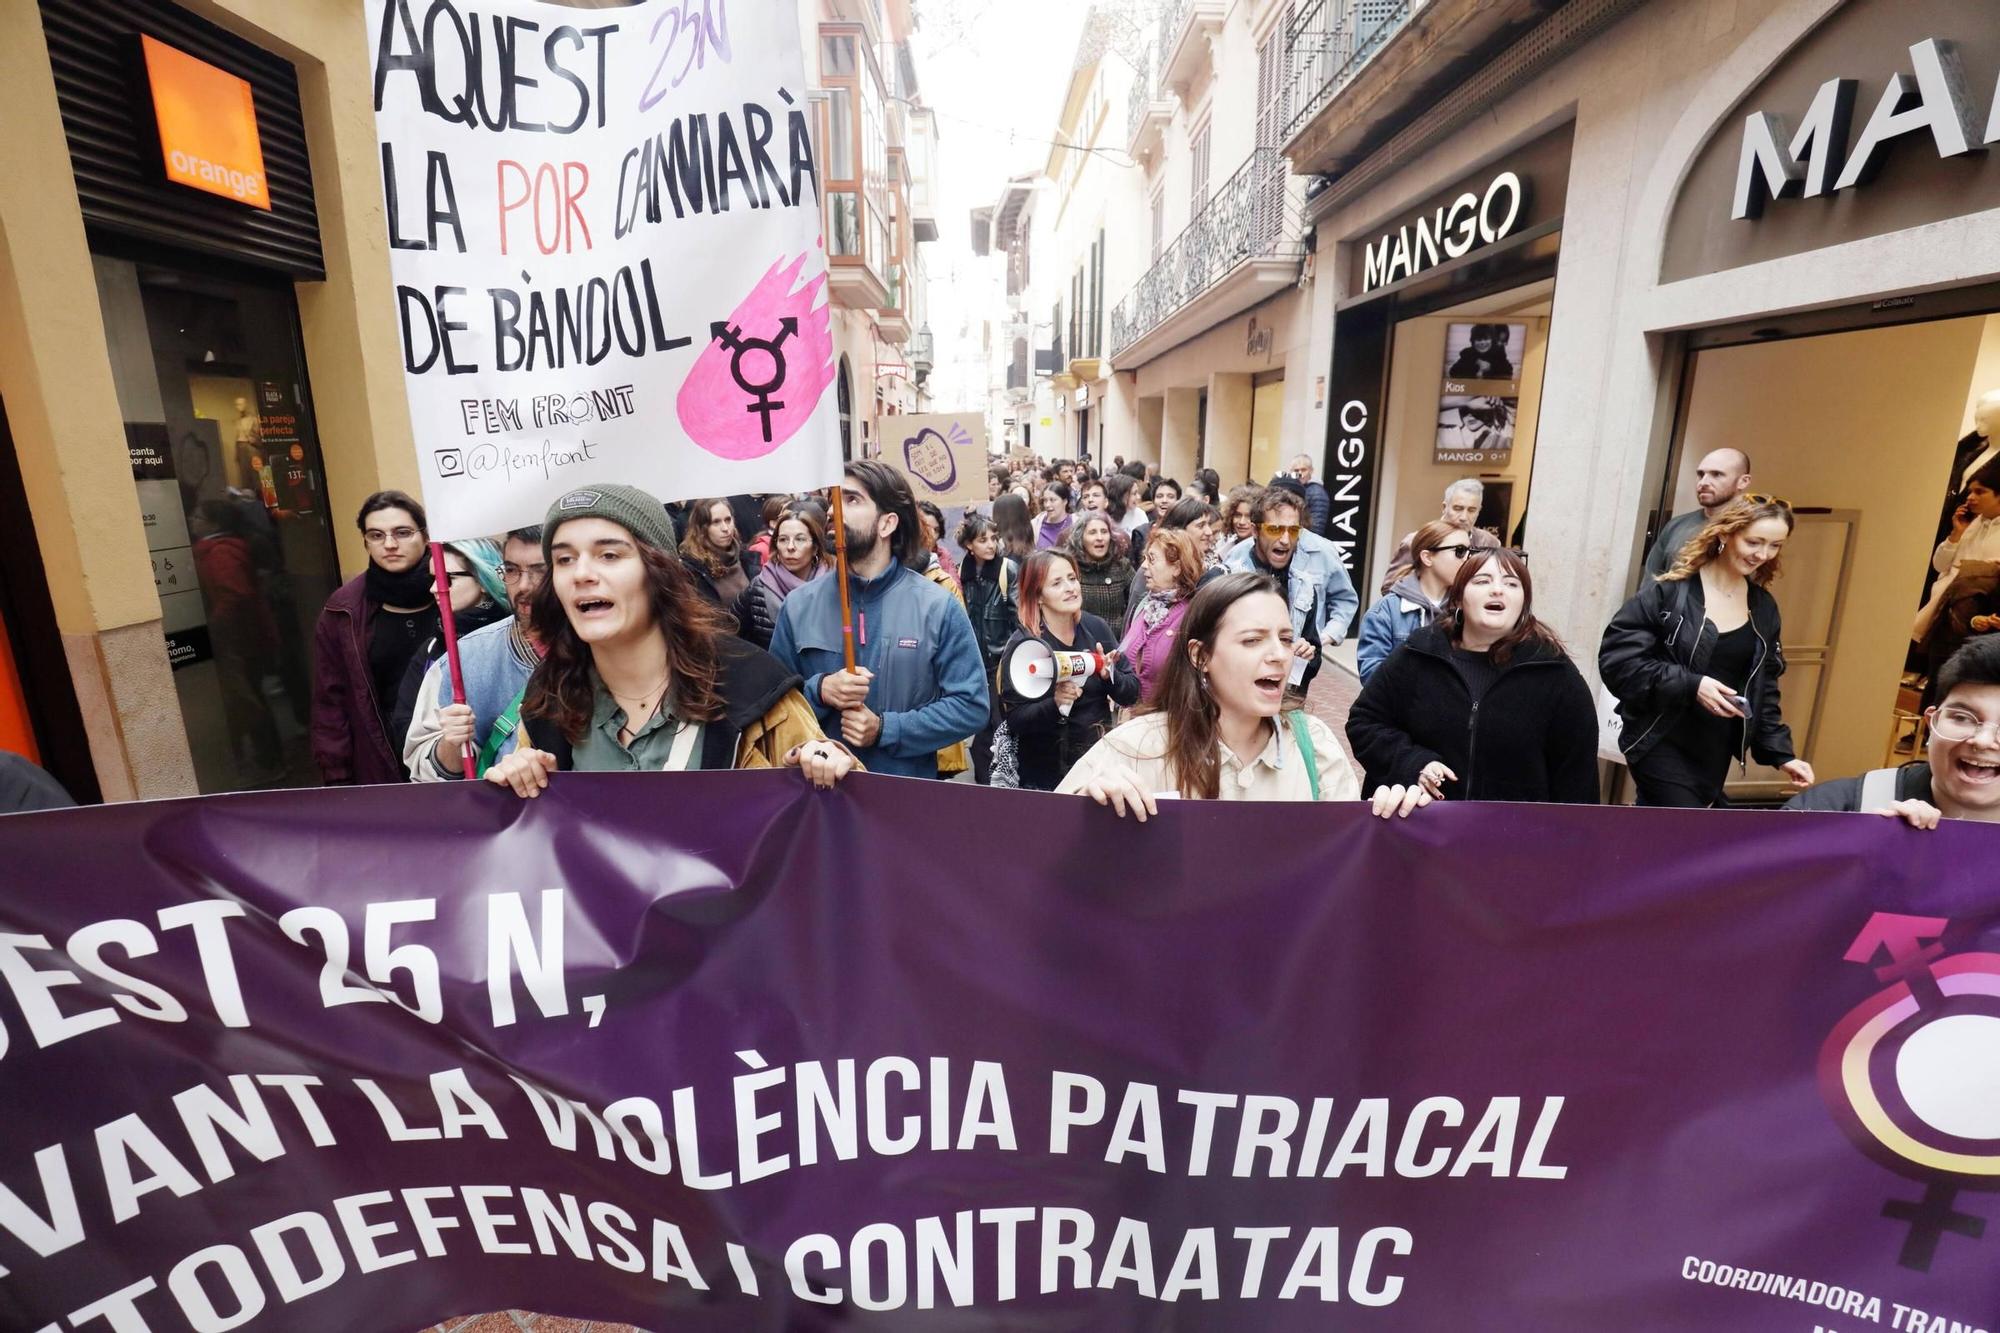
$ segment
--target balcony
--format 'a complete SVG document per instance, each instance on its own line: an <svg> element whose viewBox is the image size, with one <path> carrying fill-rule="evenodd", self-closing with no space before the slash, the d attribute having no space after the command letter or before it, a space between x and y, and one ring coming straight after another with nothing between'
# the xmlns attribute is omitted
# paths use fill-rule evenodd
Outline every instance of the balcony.
<svg viewBox="0 0 2000 1333"><path fill-rule="evenodd" d="M1297 281L1303 252L1300 218L1301 190L1278 149L1261 148L1229 179L1112 312L1109 342L1112 359L1122 368L1132 368L1218 323L1271 297Z"/></svg>
<svg viewBox="0 0 2000 1333"><path fill-rule="evenodd" d="M899 345L907 343L912 335L912 330L907 303L909 298L907 276L904 264L900 261L891 261L888 266L886 298L877 309L875 321L878 333L884 341Z"/></svg>
<svg viewBox="0 0 2000 1333"><path fill-rule="evenodd" d="M1186 103L1188 91L1212 64L1210 42L1222 28L1227 12L1227 0L1171 0L1161 11L1158 63L1159 86L1162 91L1171 89Z"/></svg>
<svg viewBox="0 0 2000 1333"><path fill-rule="evenodd" d="M920 385L925 384L934 367L934 338L931 330L927 324L912 335L907 348L907 353L915 381Z"/></svg>
<svg viewBox="0 0 2000 1333"><path fill-rule="evenodd" d="M1144 162L1161 148L1166 127L1170 124L1174 105L1171 99L1159 90L1150 64L1137 68L1128 99L1128 153L1132 158Z"/></svg>
<svg viewBox="0 0 2000 1333"><path fill-rule="evenodd" d="M1312 0L1293 20L1287 31L1286 140L1295 139L1407 23L1418 0Z"/></svg>

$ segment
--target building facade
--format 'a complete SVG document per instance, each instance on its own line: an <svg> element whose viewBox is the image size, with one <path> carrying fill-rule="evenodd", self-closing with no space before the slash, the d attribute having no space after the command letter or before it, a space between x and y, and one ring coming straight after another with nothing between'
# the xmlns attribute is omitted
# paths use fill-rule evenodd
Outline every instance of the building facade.
<svg viewBox="0 0 2000 1333"><path fill-rule="evenodd" d="M0 66L10 90L0 220L0 746L33 756L82 799L150 798L316 782L305 731L312 689L311 627L328 593L366 566L352 514L376 489L417 489L362 6L247 0L39 0L0 8ZM935 237L936 125L917 88L909 0L800 0L798 12L818 142L844 430L851 452L870 450L884 416L928 405L925 242ZM172 121L158 90L174 79L176 89L238 88L239 130L261 145L265 171L176 180Z"/></svg>
<svg viewBox="0 0 2000 1333"><path fill-rule="evenodd" d="M1924 660L1911 641L1953 495L1990 450L1978 408L2000 374L2000 160L1985 147L2000 141L2000 30L1977 0L1434 0L1421 4L1319 0L1293 17L1287 40L1284 148L1296 170L1322 181L1306 211L1314 239L1309 358L1330 386L1305 423L1336 499L1333 535L1369 583L1400 536L1434 513L1444 484L1466 474L1487 483L1486 526L1533 552L1537 607L1589 666L1604 623L1637 585L1646 544L1667 516L1691 508L1694 462L1719 446L1750 455L1756 491L1788 499L1799 518L1775 592L1786 615L1785 711L1804 754L1825 776L1856 772L1919 753ZM1778 776L1753 765L1731 788L1747 798L1776 795Z"/></svg>

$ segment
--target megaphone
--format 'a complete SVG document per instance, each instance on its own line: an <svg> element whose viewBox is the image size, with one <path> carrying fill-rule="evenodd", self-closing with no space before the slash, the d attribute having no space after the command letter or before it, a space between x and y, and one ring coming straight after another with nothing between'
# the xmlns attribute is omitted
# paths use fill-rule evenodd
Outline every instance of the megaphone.
<svg viewBox="0 0 2000 1333"><path fill-rule="evenodd" d="M1108 660L1101 651L1057 651L1039 639L1027 639L1016 649L1008 663L1008 676L1014 690L1025 698L1038 699L1049 693L1057 683L1081 679L1104 671Z"/></svg>

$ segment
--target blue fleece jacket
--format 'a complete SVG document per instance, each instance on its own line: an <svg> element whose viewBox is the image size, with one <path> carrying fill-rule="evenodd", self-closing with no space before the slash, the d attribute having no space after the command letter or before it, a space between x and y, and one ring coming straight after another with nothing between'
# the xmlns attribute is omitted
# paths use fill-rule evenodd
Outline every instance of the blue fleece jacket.
<svg viewBox="0 0 2000 1333"><path fill-rule="evenodd" d="M899 564L892 564L884 573L870 580L849 577L850 598L855 616L857 664L875 673L865 704L882 718L877 744L854 752L870 772L935 778L937 752L978 733L988 719L989 698L979 646L964 608L949 591ZM798 588L785 601L769 648L774 657L804 678L803 690L829 736L839 737L840 716L821 701L821 678L843 668L838 579L823 577Z"/></svg>

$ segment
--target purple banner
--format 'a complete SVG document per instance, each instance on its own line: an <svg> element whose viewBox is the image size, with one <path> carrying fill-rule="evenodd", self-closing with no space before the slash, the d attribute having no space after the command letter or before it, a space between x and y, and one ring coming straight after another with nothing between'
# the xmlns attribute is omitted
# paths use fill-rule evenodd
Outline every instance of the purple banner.
<svg viewBox="0 0 2000 1333"><path fill-rule="evenodd" d="M677 1330L907 1329L1528 1330L1990 1330L2000 1302L2000 832L1962 824L1925 835L1876 817L1452 806L1383 824L1358 807L1170 803L1143 827L1080 800L861 776L818 794L790 773L564 777L531 803L476 785L336 790L115 807L0 819L0 1124L0 1327L24 1330L397 1330L507 1305Z"/></svg>

